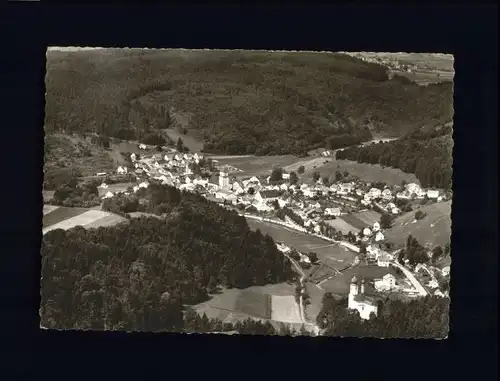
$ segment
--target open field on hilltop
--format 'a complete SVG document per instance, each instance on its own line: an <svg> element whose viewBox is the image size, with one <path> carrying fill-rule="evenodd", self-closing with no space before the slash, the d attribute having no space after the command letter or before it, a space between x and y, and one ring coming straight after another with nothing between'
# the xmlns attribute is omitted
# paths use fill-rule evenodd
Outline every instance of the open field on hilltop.
<svg viewBox="0 0 500 381"><path fill-rule="evenodd" d="M389 273L393 274L398 279L400 277L391 266L387 268L381 267L374 265L359 265L345 271L341 274L339 274L328 280L320 285L323 290L336 294L348 294L351 281L355 274L358 279L363 278L367 280L380 278Z"/></svg>
<svg viewBox="0 0 500 381"><path fill-rule="evenodd" d="M235 167L242 171L233 173L238 177L263 176L269 175L274 168L279 167L283 168L299 160L296 156L290 155L284 155L280 156L250 156L238 157L218 158L217 160L220 165L230 165Z"/></svg>
<svg viewBox="0 0 500 381"><path fill-rule="evenodd" d="M381 214L373 210L363 210L365 211L360 211L352 214L354 215L354 216L366 224L372 226L376 222L380 222Z"/></svg>
<svg viewBox="0 0 500 381"><path fill-rule="evenodd" d="M68 207L58 207L43 216L43 227L46 228L56 224L63 221L79 215L86 212L88 209L84 208Z"/></svg>
<svg viewBox="0 0 500 381"><path fill-rule="evenodd" d="M99 210L79 208L65 208L61 207L44 216L43 234L56 229L63 229L65 230L70 229L76 226L81 226L85 228L94 228L102 226L111 226L128 220L123 217L110 213ZM50 216L53 214L58 214L55 216Z"/></svg>
<svg viewBox="0 0 500 381"><path fill-rule="evenodd" d="M337 220L340 219L344 221L351 226L357 229L358 231L370 226L370 225L366 223L360 219L354 214L346 214L348 215L343 215L339 217L337 217ZM334 225L336 220L333 221Z"/></svg>
<svg viewBox="0 0 500 381"><path fill-rule="evenodd" d="M277 321L291 323L301 323L302 321L300 314L300 308L293 295L284 296L272 295L271 299L272 301L272 308L271 319Z"/></svg>
<svg viewBox="0 0 500 381"><path fill-rule="evenodd" d="M355 234L359 233L360 229L353 226L340 217L335 218L337 219L325 220L324 222L341 232L345 235L351 232Z"/></svg>
<svg viewBox="0 0 500 381"><path fill-rule="evenodd" d="M282 241L287 245L305 253L309 252L313 252L317 253L319 260L326 263L334 268L341 269L345 267L354 260L356 254L339 245L330 243L314 236L304 233L295 231L282 226L272 224L252 219L247 219L248 224L252 230L260 229L263 234L268 234L276 241Z"/></svg>
<svg viewBox="0 0 500 381"><path fill-rule="evenodd" d="M403 180L409 183L413 183L420 184L420 183L414 174L406 173L398 169L387 167L384 168L378 164L374 165L345 160L331 160L326 164L319 166L315 169L307 171L302 176L312 182L312 174L317 171L323 176L328 176L333 179L336 171L344 172L345 171L360 178L361 181L370 182L378 181L387 183L389 185L400 185Z"/></svg>
<svg viewBox="0 0 500 381"><path fill-rule="evenodd" d="M405 77L419 85L425 85L438 82L445 81L453 81L454 77L454 73L446 71L423 71L419 70L411 72L391 70L392 73Z"/></svg>
<svg viewBox="0 0 500 381"><path fill-rule="evenodd" d="M43 215L45 216L47 214L52 212L58 208L59 208L58 206L50 205L47 204L43 206Z"/></svg>
<svg viewBox="0 0 500 381"><path fill-rule="evenodd" d="M403 214L395 219L391 228L387 230L385 234L387 241L391 242L399 246L405 246L408 235L412 235L417 239L419 243L429 248L432 248L438 245L443 246L450 242L451 228L451 201L445 202L435 203L421 207L420 210L427 214L423 219L415 222L415 211Z"/></svg>

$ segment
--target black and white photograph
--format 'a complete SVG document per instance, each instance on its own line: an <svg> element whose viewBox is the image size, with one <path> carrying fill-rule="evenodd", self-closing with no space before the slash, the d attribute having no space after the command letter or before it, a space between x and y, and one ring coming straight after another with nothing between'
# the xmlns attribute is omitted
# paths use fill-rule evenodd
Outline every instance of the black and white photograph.
<svg viewBox="0 0 500 381"><path fill-rule="evenodd" d="M49 47L46 51L43 204L40 295L40 325L42 329L143 332L380 338L447 339L449 331L451 244L454 55L413 52L409 53L72 47Z"/></svg>

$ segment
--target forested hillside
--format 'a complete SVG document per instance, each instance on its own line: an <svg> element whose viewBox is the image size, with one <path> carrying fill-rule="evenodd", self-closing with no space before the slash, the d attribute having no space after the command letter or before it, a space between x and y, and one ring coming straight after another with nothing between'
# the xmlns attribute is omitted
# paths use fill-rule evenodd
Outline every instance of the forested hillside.
<svg viewBox="0 0 500 381"><path fill-rule="evenodd" d="M324 335L330 336L392 338L407 338L434 339L447 337L449 329L449 298L442 298L434 296L429 296L407 302L399 300L387 300L379 304L379 314L366 322L359 317L358 311L347 310L347 298L338 299L327 293L323 299L323 307L317 319L319 326L324 330Z"/></svg>
<svg viewBox="0 0 500 381"><path fill-rule="evenodd" d="M141 139L152 130L176 127L178 119L189 120L186 131L205 142L204 151L213 153L275 155L280 154L301 154L318 147L336 148L370 139L372 133L398 136L416 126L431 124L450 120L452 112L452 83L446 83L424 87L388 78L385 67L340 54L194 51L172 50L120 50L109 49L74 52L49 51L47 55L46 95L46 128L48 132L54 131L75 132L90 131L125 139Z"/></svg>
<svg viewBox="0 0 500 381"><path fill-rule="evenodd" d="M277 249L272 238L250 230L244 218L198 196L183 193L171 188L170 197L160 200L169 213L167 218L163 219L143 217L131 220L129 224L86 230L79 227L68 230L55 230L44 235L42 245L42 285L41 315L42 325L48 328L69 329L68 328L149 331L182 331L191 329L184 325L183 312L186 305L192 305L204 300L219 286L244 288L249 286L288 281L295 277L290 264ZM205 319L190 324L204 324L206 330L218 329L220 322L209 322Z"/></svg>
<svg viewBox="0 0 500 381"><path fill-rule="evenodd" d="M444 124L427 129L417 129L399 139L388 142L381 142L362 147L350 147L337 153L337 158L357 161L362 163L379 164L400 169L405 172L414 173L424 187L433 187L451 189L452 181L452 166L453 162L452 153L453 146L452 129L452 123Z"/></svg>

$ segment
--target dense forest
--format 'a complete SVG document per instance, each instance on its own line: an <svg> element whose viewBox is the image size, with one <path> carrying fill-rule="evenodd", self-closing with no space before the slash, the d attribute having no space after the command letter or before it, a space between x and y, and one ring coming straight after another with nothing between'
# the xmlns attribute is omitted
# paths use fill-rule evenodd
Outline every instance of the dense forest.
<svg viewBox="0 0 500 381"><path fill-rule="evenodd" d="M292 154L301 155L317 147L339 148L371 139L372 132L399 136L413 127L448 121L452 113L452 83L423 86L388 78L385 67L341 54L279 53L230 51L130 50L105 49L91 51L69 52L48 51L47 56L46 95L46 131L51 132L92 132L113 137L142 140L151 133L166 128L176 128L196 136L205 143L204 152L225 154L252 154L265 155Z"/></svg>
<svg viewBox="0 0 500 381"><path fill-rule="evenodd" d="M328 292L323 298L323 305L317 319L318 326L324 330L324 335L331 336L357 337L394 338L417 338L426 339L447 337L449 329L449 298L442 298L434 296L429 296L409 301L396 300L388 299L379 303L379 311L377 316L365 321L360 318L358 312L347 309L347 298L337 298Z"/></svg>
<svg viewBox="0 0 500 381"><path fill-rule="evenodd" d="M344 159L357 161L362 163L379 164L400 169L405 172L414 173L423 187L434 187L449 190L452 184L452 153L453 145L451 124L436 126L430 130L417 129L399 139L388 142L381 142L362 147L353 147L337 152L337 159Z"/></svg>
<svg viewBox="0 0 500 381"><path fill-rule="evenodd" d="M48 328L67 329L71 328L88 329L155 331L186 331L184 309L207 299L209 294L221 286L243 288L250 286L289 281L296 277L289 263L277 249L272 237L250 229L244 217L239 216L236 212L227 210L198 196L180 192L174 188L166 187L164 193L157 191L153 197L169 213L167 218L142 217L131 219L125 223L114 226L87 230L81 227L66 230L56 229L44 235L42 243L42 277L41 324ZM211 331L220 328L220 322L212 321L209 326ZM201 317L199 322L207 321Z"/></svg>

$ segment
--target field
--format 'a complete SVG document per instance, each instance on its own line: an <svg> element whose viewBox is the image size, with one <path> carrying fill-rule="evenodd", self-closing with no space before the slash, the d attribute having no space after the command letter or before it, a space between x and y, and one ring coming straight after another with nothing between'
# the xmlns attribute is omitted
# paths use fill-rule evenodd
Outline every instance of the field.
<svg viewBox="0 0 500 381"><path fill-rule="evenodd" d="M370 182L378 181L387 183L389 185L400 185L403 180L409 183L413 183L420 184L418 180L414 174L406 173L398 169L387 167L384 168L377 164L375 165L355 162L347 160L331 160L327 163L317 167L317 168L304 172L304 178L309 179L312 183L312 174L317 171L323 176L334 177L336 171L344 172L345 171L360 178L361 181Z"/></svg>
<svg viewBox="0 0 500 381"><path fill-rule="evenodd" d="M162 129L176 144L179 138L181 138L185 147L189 148L190 152L197 153L201 152L204 144L197 139L189 134L185 135L180 132L177 129L171 128L168 129Z"/></svg>
<svg viewBox="0 0 500 381"><path fill-rule="evenodd" d="M279 167L283 168L296 162L300 159L295 156L291 155L284 155L280 156L252 156L230 157L225 158L219 157L217 159L220 165L231 165L243 171L233 173L238 177L263 176L270 174L273 168Z"/></svg>
<svg viewBox="0 0 500 381"><path fill-rule="evenodd" d="M348 294L350 283L354 275L358 278L364 278L368 280L380 278L389 273L390 273L397 278L401 277L394 271L392 267L385 268L374 265L359 265L345 271L341 274L337 275L325 282L321 284L321 288L326 292L330 292L336 294Z"/></svg>
<svg viewBox="0 0 500 381"><path fill-rule="evenodd" d="M62 229L66 230L78 226L82 226L85 228L94 228L102 226L111 226L128 220L123 217L119 216L112 213L104 212L100 210L80 208L59 207L43 215L43 234L55 229Z"/></svg>
<svg viewBox="0 0 500 381"><path fill-rule="evenodd" d="M358 234L360 230L360 228L358 228L350 224L343 219L343 218L348 216L342 216L342 218L338 217L335 219L330 220L326 220L325 223L326 223L342 233L343 235L348 234L350 231L354 234Z"/></svg>
<svg viewBox="0 0 500 381"><path fill-rule="evenodd" d="M366 211L362 211L354 213L353 214L354 216L366 224L372 227L375 222L380 222L381 214L375 211L371 210L364 210Z"/></svg>
<svg viewBox="0 0 500 381"><path fill-rule="evenodd" d="M317 157L311 158L300 159L296 162L283 168L288 172L294 171L300 176L297 171L300 166L304 166L305 172L306 173L314 172L316 168L321 166L328 162L332 161L332 158L322 157Z"/></svg>
<svg viewBox="0 0 500 381"><path fill-rule="evenodd" d="M294 296L295 289L294 285L286 283L261 286L253 286L243 290L235 289L222 289L219 293L213 294L211 299L192 307L200 314L205 313L208 318L216 318L226 322L233 322L250 318L261 320L271 320L288 323L301 323L299 309Z"/></svg>
<svg viewBox="0 0 500 381"><path fill-rule="evenodd" d="M305 307L305 312L306 318L310 321L315 322L318 314L321 310L322 306L322 299L325 292L312 283L306 282L305 284L307 293L309 297L311 303Z"/></svg>
<svg viewBox="0 0 500 381"><path fill-rule="evenodd" d="M399 246L405 245L408 235L412 235L423 245L429 248L432 248L438 245L443 246L450 242L451 228L451 201L447 201L424 206L419 209L428 215L417 222L414 218L415 212L406 213L394 219L393 226L385 233L387 240Z"/></svg>
<svg viewBox="0 0 500 381"><path fill-rule="evenodd" d="M44 216L49 213L52 212L58 208L58 206L50 205L44 205L43 208L43 214Z"/></svg>
<svg viewBox="0 0 500 381"><path fill-rule="evenodd" d="M287 245L296 249L301 252L313 252L317 253L319 260L336 269L341 269L345 267L353 261L356 255L347 249L336 244L333 244L311 235L299 232L280 226L252 219L247 219L248 224L253 230L260 229L263 234L269 234L276 241L282 241Z"/></svg>

